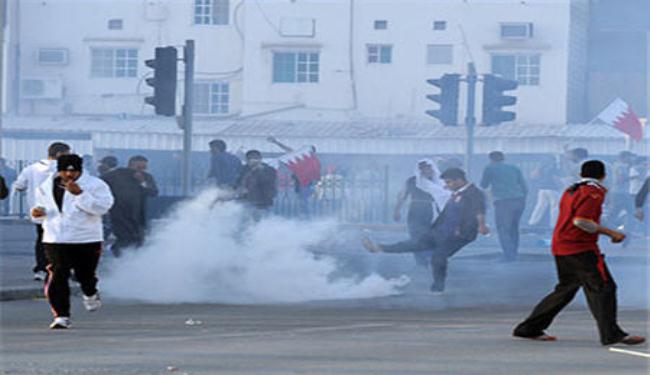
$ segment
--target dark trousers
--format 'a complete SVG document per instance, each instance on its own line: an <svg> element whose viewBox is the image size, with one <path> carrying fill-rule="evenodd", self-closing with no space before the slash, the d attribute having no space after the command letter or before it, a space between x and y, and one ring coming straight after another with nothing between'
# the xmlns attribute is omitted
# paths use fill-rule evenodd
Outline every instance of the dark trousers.
<svg viewBox="0 0 650 375"><path fill-rule="evenodd" d="M417 241L421 237L431 230L431 225L430 221L424 222L418 222L414 221L412 222L408 221L407 226L410 240ZM414 258L416 265L426 267L431 264L432 255L432 251L419 251L413 253Z"/></svg>
<svg viewBox="0 0 650 375"><path fill-rule="evenodd" d="M390 253L419 252L428 251L432 253L431 262L432 275L435 284L444 288L447 273L448 259L470 242L464 239L437 234L432 232L429 232L416 240L409 240L387 245L381 245L384 252Z"/></svg>
<svg viewBox="0 0 650 375"><path fill-rule="evenodd" d="M70 291L68 281L70 275L70 271L74 270L75 276L79 284L84 295L91 296L97 293L96 285L98 280L95 273L101 253L102 245L101 241L92 243L72 244L44 244L45 252L49 262L47 268L49 275L48 280L45 286L45 294L49 302L56 317L70 317Z"/></svg>
<svg viewBox="0 0 650 375"><path fill-rule="evenodd" d="M43 229L41 224L35 224L37 237L34 245L35 255L35 265L33 268L34 273L41 271L45 272L47 264L47 259L45 255L44 247L42 242L43 234Z"/></svg>
<svg viewBox="0 0 650 375"><path fill-rule="evenodd" d="M534 309L528 318L517 326L514 331L515 336L528 337L536 337L542 335L560 311L571 302L578 290L582 286L590 310L597 323L601 343L605 345L617 342L627 335L617 324L617 314L616 285L604 261L604 257L598 253L590 251L573 255L555 257L559 282L552 293L546 296Z"/></svg>
<svg viewBox="0 0 650 375"><path fill-rule="evenodd" d="M504 253L504 256L509 259L514 259L517 257L519 245L519 230L520 222L525 206L525 198L517 198L515 199L507 199L499 200L494 202L495 216L496 225L499 241Z"/></svg>

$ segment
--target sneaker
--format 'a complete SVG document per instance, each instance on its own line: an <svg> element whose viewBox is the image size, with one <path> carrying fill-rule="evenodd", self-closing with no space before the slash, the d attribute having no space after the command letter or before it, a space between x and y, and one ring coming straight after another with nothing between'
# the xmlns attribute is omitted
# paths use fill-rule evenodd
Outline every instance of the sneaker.
<svg viewBox="0 0 650 375"><path fill-rule="evenodd" d="M47 273L44 271L38 271L34 273L33 278L36 281L45 281L47 277Z"/></svg>
<svg viewBox="0 0 650 375"><path fill-rule="evenodd" d="M96 293L95 295L89 296L83 295L83 304L87 311L94 311L98 310L101 306L102 304L98 294Z"/></svg>
<svg viewBox="0 0 650 375"><path fill-rule="evenodd" d="M53 321L50 325L50 329L67 329L71 327L71 323L69 318L67 317L55 317Z"/></svg>

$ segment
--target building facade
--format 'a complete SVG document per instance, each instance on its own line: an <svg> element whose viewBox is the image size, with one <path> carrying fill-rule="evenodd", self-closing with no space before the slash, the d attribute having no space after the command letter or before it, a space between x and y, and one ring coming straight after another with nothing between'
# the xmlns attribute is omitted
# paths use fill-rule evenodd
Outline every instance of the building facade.
<svg viewBox="0 0 650 375"><path fill-rule="evenodd" d="M151 115L153 109L142 102L151 92L145 81L152 71L143 62L153 57L155 46L182 45L187 38L196 40L195 114L200 117L296 119L313 120L375 118L402 120L434 120L423 112L436 106L425 97L437 91L425 81L449 73L466 74L468 62L474 62L479 73L494 73L518 81L516 121L523 124L561 124L579 119L585 105L586 77L585 66L589 0L497 0L488 2L476 0L399 0L342 0L320 1L296 0L92 0L10 0L7 48L7 110L18 115ZM461 89L461 120L464 116L465 90ZM481 87L479 83L477 110L480 123ZM179 62L179 79L184 65Z"/></svg>

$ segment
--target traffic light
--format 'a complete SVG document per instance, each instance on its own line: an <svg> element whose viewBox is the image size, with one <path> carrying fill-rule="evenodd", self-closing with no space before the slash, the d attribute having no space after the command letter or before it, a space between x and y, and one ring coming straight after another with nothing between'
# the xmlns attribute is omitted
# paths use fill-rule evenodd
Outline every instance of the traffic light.
<svg viewBox="0 0 650 375"><path fill-rule="evenodd" d="M447 126L456 126L458 123L459 88L460 78L460 74L445 74L439 79L428 79L426 82L440 89L440 94L435 94L427 95L426 98L439 104L439 109L435 110L427 110L425 113L440 120L440 122Z"/></svg>
<svg viewBox="0 0 650 375"><path fill-rule="evenodd" d="M515 90L518 86L517 81L502 78L489 74L485 74L483 80L483 92L482 123L485 125L497 125L503 122L512 121L516 118L515 112L509 111L504 111L502 107L513 105L517 102L517 97L504 94L504 91Z"/></svg>
<svg viewBox="0 0 650 375"><path fill-rule="evenodd" d="M152 86L154 90L154 95L150 97L145 97L145 102L155 107L155 113L159 115L170 116L175 116L176 87L177 81L177 51L175 47L157 47L155 50L155 59L145 60L145 65L154 69L154 74L153 78L146 78L147 85Z"/></svg>

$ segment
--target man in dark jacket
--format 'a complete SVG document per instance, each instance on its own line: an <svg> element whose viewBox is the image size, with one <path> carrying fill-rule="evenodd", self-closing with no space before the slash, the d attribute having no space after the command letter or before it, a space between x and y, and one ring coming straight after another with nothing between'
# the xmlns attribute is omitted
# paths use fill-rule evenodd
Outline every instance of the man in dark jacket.
<svg viewBox="0 0 650 375"><path fill-rule="evenodd" d="M485 234L489 233L489 229L485 223L485 197L481 190L466 180L465 172L457 168L451 168L442 173L441 177L452 194L438 217L434 222L430 230L416 240L410 240L388 245L376 244L366 237L363 241L364 247L372 252L399 253L425 251L433 251L432 263L433 283L431 287L431 292L438 293L444 291L448 259L465 246L475 240L478 233Z"/></svg>
<svg viewBox="0 0 650 375"><path fill-rule="evenodd" d="M238 157L226 151L227 144L222 139L214 139L209 144L211 155L211 163L208 175L208 179L212 179L216 184L217 187L224 188L233 188L242 169L242 163Z"/></svg>
<svg viewBox="0 0 650 375"><path fill-rule="evenodd" d="M129 159L127 168L118 168L105 174L101 177L110 187L115 198L115 202L109 213L112 231L116 238L111 250L116 257L120 256L123 248L131 246L139 246L143 244L146 225L146 204L148 197L154 197L158 195L158 190L153 176L146 172L149 161L143 156L137 155Z"/></svg>
<svg viewBox="0 0 650 375"><path fill-rule="evenodd" d="M257 150L251 150L246 153L246 164L238 178L235 187L237 194L237 198L243 200L252 210L252 217L256 222L269 211L273 205L274 199L277 194L277 174L274 168L262 162L262 154Z"/></svg>

